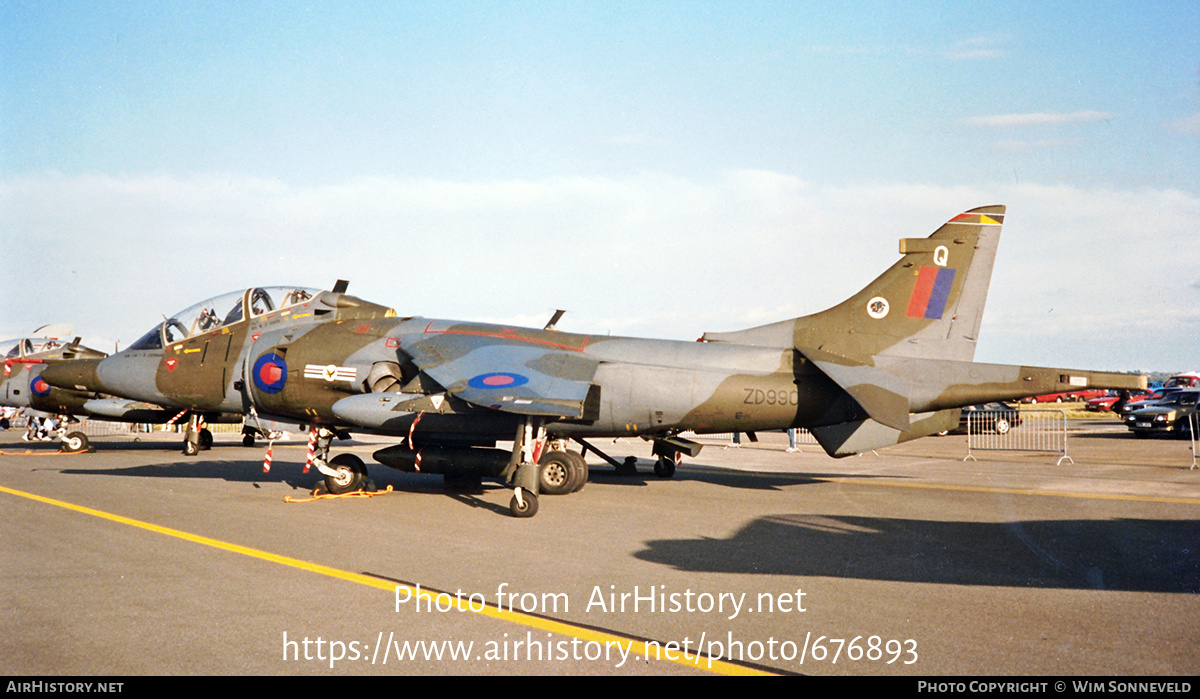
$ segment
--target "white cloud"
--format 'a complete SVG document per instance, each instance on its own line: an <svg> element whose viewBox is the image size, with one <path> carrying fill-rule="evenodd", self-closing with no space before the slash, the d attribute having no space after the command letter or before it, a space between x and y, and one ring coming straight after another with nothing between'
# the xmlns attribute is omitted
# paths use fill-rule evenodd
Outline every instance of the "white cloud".
<svg viewBox="0 0 1200 699"><path fill-rule="evenodd" d="M965 123L974 126L993 128L1002 128L1085 123L1099 121L1106 121L1116 118L1116 114L1091 110L1083 110L1067 113L1046 112L1007 114L973 117L965 119Z"/></svg>
<svg viewBox="0 0 1200 699"><path fill-rule="evenodd" d="M1181 119L1171 122L1168 126L1171 131L1184 134L1192 135L1196 135L1200 134L1200 113L1186 118Z"/></svg>
<svg viewBox="0 0 1200 699"><path fill-rule="evenodd" d="M1035 151L1076 145L1082 142L1082 139L1050 139L1028 140L1009 139L995 142L993 146L996 150L1011 153Z"/></svg>
<svg viewBox="0 0 1200 699"><path fill-rule="evenodd" d="M1007 55L1007 51L995 47L995 45L1004 41L1004 36L988 35L973 37L959 41L942 53L944 57L953 60L979 60L1001 58Z"/></svg>
<svg viewBox="0 0 1200 699"><path fill-rule="evenodd" d="M737 329L822 310L857 291L897 258L897 238L925 236L961 210L1001 202L1009 207L980 346L980 360L1103 368L1182 367L1194 362L1194 340L1200 320L1195 287L1200 254L1194 242L1194 221L1200 219L1200 198L1174 190L1114 190L1028 184L990 188L917 184L823 187L777 172L742 170L701 181L662 174L468 182L387 178L358 179L324 187L298 187L244 176L22 177L0 182L0 202L7 250L0 263L6 306L0 336L16 336L48 322L73 322L86 340L103 347L132 341L159 318L207 297L252 285L291 284L329 287L337 277L351 280L351 293L395 307L402 315L486 319L541 326L556 307L570 310L559 325L563 330L695 339L701 332Z"/></svg>

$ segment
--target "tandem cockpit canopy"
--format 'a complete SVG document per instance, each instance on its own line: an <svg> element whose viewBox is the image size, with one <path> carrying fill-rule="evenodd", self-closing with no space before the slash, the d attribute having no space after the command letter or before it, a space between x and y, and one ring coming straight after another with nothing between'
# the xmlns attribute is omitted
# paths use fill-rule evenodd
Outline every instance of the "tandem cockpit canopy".
<svg viewBox="0 0 1200 699"><path fill-rule="evenodd" d="M58 340L50 338L20 338L0 341L0 352L5 348L9 348L3 358L10 359L30 356L42 352L54 349L61 344Z"/></svg>
<svg viewBox="0 0 1200 699"><path fill-rule="evenodd" d="M245 319L245 306L250 306L250 317L257 317L309 301L321 291L316 289L299 287L265 287L233 292L199 303L171 316L155 327L130 346L128 350L155 350L198 334L209 333Z"/></svg>

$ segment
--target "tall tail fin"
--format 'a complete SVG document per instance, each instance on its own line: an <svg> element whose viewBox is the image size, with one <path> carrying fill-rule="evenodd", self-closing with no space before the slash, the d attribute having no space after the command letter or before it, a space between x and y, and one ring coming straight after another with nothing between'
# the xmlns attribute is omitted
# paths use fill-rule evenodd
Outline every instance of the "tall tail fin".
<svg viewBox="0 0 1200 699"><path fill-rule="evenodd" d="M853 297L821 313L731 333L706 333L702 340L816 350L863 361L878 354L969 361L973 358L1005 210L1001 204L973 209L952 218L926 239L900 239L901 259Z"/></svg>

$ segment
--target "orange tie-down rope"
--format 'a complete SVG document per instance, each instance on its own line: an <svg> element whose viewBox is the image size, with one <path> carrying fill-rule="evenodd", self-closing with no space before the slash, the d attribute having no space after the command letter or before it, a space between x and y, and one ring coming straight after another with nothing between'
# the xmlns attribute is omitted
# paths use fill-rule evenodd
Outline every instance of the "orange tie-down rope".
<svg viewBox="0 0 1200 699"><path fill-rule="evenodd" d="M285 496L284 503L308 503L326 499L351 498L368 498L376 496L383 495L393 492L393 487L389 485L382 491L371 492L361 491L356 491L342 494L320 493L319 488L313 490L312 497L305 499L294 499L290 496Z"/></svg>
<svg viewBox="0 0 1200 699"><path fill-rule="evenodd" d="M0 451L0 456L18 456L41 455L47 456L54 455L77 455L91 452L84 452L54 451L41 451L27 450L23 452L8 452Z"/></svg>

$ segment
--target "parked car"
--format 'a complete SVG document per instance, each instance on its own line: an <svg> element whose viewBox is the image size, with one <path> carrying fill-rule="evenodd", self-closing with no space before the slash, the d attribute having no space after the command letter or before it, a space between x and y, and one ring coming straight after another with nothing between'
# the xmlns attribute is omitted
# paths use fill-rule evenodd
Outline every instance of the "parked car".
<svg viewBox="0 0 1200 699"><path fill-rule="evenodd" d="M1164 383L1164 387L1176 387L1195 388L1200 387L1200 372L1188 372L1173 376Z"/></svg>
<svg viewBox="0 0 1200 699"><path fill-rule="evenodd" d="M1116 403L1120 400L1121 391L1110 391L1108 395L1103 396L1089 400L1086 405L1086 410L1096 412L1104 412L1111 411ZM1142 389L1134 389L1128 391L1129 397L1128 402L1134 402L1146 399L1152 394L1151 391Z"/></svg>
<svg viewBox="0 0 1200 699"><path fill-rule="evenodd" d="M1019 409L1002 402L993 402L985 404L964 407L961 412L959 426L956 432L967 432L969 425L972 432L977 433L988 431L1003 435L1008 433L1011 429L1020 425L1022 421Z"/></svg>
<svg viewBox="0 0 1200 699"><path fill-rule="evenodd" d="M1103 396L1107 391L1100 389L1084 389L1076 391L1048 394L1035 396L1025 399L1031 403L1059 403L1073 401L1083 401Z"/></svg>
<svg viewBox="0 0 1200 699"><path fill-rule="evenodd" d="M1197 420L1198 404L1200 400L1200 389L1185 389L1172 394L1155 405L1134 411L1124 419L1126 425L1137 437L1144 437L1154 434L1174 434L1181 437L1191 436L1193 421Z"/></svg>
<svg viewBox="0 0 1200 699"><path fill-rule="evenodd" d="M1123 419L1135 411L1149 407L1168 398L1175 393L1179 392L1184 389L1178 388L1164 388L1154 392L1142 400L1138 401L1130 401L1120 409L1120 414Z"/></svg>

